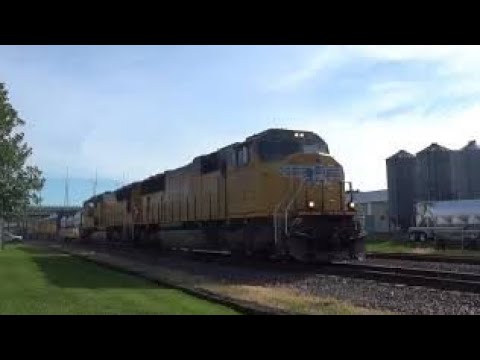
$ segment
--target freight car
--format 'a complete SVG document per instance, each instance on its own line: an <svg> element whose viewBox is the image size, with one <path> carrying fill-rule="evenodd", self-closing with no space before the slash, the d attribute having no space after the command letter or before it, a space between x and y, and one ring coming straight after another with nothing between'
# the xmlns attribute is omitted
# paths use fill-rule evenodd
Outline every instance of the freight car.
<svg viewBox="0 0 480 360"><path fill-rule="evenodd" d="M88 200L83 204L82 239L101 234L109 241L129 241L155 244L165 248L178 248L227 251L238 254L289 257L304 261L322 261L334 258L363 257L364 246L359 225L354 218L355 211L353 202L345 202L346 185L342 166L330 155L327 143L314 132L277 129L271 129L249 137L241 143L234 143L209 154L197 157L188 165L153 176L142 181L130 184L112 192L103 193Z"/></svg>

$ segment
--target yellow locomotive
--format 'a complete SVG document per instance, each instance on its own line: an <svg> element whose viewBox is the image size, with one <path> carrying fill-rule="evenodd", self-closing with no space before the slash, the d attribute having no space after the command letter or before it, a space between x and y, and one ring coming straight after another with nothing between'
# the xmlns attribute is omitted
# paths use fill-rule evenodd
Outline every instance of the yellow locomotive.
<svg viewBox="0 0 480 360"><path fill-rule="evenodd" d="M64 240L64 241L76 239L80 238L80 231L81 219L83 211L67 211L63 210L52 214L45 218L37 219L29 223L27 231L29 237L44 240Z"/></svg>
<svg viewBox="0 0 480 360"><path fill-rule="evenodd" d="M307 261L318 261L339 257L361 257L364 251L360 228L354 217L354 203L346 201L345 180L342 166L330 155L327 144L315 132L271 129L247 138L244 142L232 144L209 154L198 157L186 166L150 177L143 181L130 184L113 192L108 192L89 199L84 204L81 231L82 238L102 235L110 241L133 241L158 244L165 248L177 248L230 251L234 253L288 256Z"/></svg>
<svg viewBox="0 0 480 360"><path fill-rule="evenodd" d="M79 238L79 234L81 221L81 217L82 213L80 212L75 212L71 213L65 213L60 215L60 220L57 234L59 239L65 241L70 241Z"/></svg>
<svg viewBox="0 0 480 360"><path fill-rule="evenodd" d="M58 220L56 213L46 218L39 219L29 224L28 233L29 237L38 239L43 240L52 240L56 239L57 235Z"/></svg>

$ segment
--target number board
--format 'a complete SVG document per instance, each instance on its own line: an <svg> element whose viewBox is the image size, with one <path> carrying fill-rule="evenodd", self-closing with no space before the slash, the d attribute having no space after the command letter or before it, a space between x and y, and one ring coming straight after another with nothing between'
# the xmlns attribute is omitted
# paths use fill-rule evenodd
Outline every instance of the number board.
<svg viewBox="0 0 480 360"><path fill-rule="evenodd" d="M308 182L333 181L343 181L343 171L341 167L337 166L331 166L329 167L316 165L312 166L298 165L288 165L280 168L280 172L282 176L299 178L304 179Z"/></svg>

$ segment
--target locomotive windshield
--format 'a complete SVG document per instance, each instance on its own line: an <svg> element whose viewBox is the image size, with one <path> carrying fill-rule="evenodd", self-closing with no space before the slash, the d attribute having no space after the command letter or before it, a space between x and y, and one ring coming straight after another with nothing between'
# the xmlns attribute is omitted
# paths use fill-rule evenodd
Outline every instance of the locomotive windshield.
<svg viewBox="0 0 480 360"><path fill-rule="evenodd" d="M264 140L259 143L259 154L262 161L277 161L282 159L287 156L292 154L301 152L301 146L298 142L292 141L272 141Z"/></svg>
<svg viewBox="0 0 480 360"><path fill-rule="evenodd" d="M299 138L280 140L271 140L267 139L259 141L258 149L259 155L262 161L270 162L271 161L279 161L290 155L297 153L324 153L328 154L328 146L320 139L309 139L298 137Z"/></svg>

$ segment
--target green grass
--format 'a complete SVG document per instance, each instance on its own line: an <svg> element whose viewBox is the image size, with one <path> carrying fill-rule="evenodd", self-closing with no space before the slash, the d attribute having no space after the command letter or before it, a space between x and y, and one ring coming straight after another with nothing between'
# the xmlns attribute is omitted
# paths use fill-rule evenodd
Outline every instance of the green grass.
<svg viewBox="0 0 480 360"><path fill-rule="evenodd" d="M266 305L295 313L317 315L371 315L392 314L391 312L364 308L352 304L329 296L317 296L304 294L287 287L276 287L256 285L217 285L210 286L210 289L216 292L222 293L228 296Z"/></svg>
<svg viewBox="0 0 480 360"><path fill-rule="evenodd" d="M395 240L384 237L368 238L365 244L367 252L378 253L401 253L424 254L438 254L452 256L480 256L480 251L455 249L437 250L432 243L423 244L417 242L413 242L402 240Z"/></svg>
<svg viewBox="0 0 480 360"><path fill-rule="evenodd" d="M142 279L104 268L69 255L17 246L7 246L0 254L0 314L223 314L237 314L232 309L198 299L174 289L164 288Z"/></svg>
<svg viewBox="0 0 480 360"><path fill-rule="evenodd" d="M397 240L375 239L368 239L365 244L367 252L379 252L383 253L387 252L398 253L412 252L416 249L430 249L430 247L428 247L413 243Z"/></svg>

